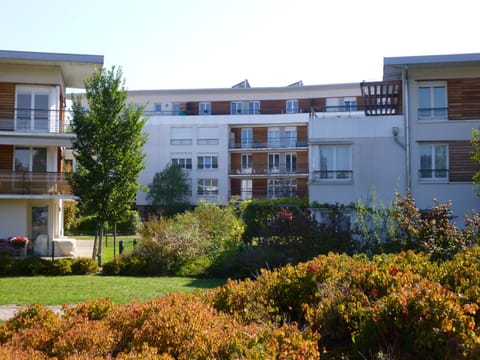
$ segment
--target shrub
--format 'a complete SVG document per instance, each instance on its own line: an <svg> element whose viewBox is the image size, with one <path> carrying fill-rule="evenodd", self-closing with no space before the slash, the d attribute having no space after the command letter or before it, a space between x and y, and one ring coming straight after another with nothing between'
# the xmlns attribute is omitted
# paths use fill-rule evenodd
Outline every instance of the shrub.
<svg viewBox="0 0 480 360"><path fill-rule="evenodd" d="M96 273L97 269L97 265L96 261L90 258L74 258L71 262L71 266L72 274L75 275L83 275L92 274Z"/></svg>

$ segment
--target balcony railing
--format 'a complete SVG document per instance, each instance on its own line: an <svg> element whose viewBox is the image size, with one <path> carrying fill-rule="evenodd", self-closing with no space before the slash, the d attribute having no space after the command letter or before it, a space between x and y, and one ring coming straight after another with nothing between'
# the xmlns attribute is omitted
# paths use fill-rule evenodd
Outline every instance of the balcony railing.
<svg viewBox="0 0 480 360"><path fill-rule="evenodd" d="M229 149L256 149L269 148L267 149L276 148L299 148L308 147L308 143L307 139L278 138L274 139L268 140L267 141L249 140L237 142L229 142Z"/></svg>
<svg viewBox="0 0 480 360"><path fill-rule="evenodd" d="M65 176L65 173L49 172L26 172L0 171L0 194L5 195L72 195L70 186Z"/></svg>
<svg viewBox="0 0 480 360"><path fill-rule="evenodd" d="M444 120L448 118L448 108L418 108L418 119L421 120Z"/></svg>
<svg viewBox="0 0 480 360"><path fill-rule="evenodd" d="M33 133L63 133L72 132L69 128L69 121L64 119L69 119L70 117L67 111L61 110L28 109L10 108L0 108L0 131L9 131Z"/></svg>
<svg viewBox="0 0 480 360"><path fill-rule="evenodd" d="M351 181L353 177L353 171L349 170L335 170L337 171L330 170L326 170L324 171L313 171L311 175L311 180L312 182L335 181Z"/></svg>
<svg viewBox="0 0 480 360"><path fill-rule="evenodd" d="M264 167L255 165L250 168L234 168L230 170L230 175L235 175L248 177L253 176L258 176L273 175L271 176L280 175L293 175L308 174L308 164L304 163L288 164L282 164L282 163L276 166L271 166L265 165Z"/></svg>
<svg viewBox="0 0 480 360"><path fill-rule="evenodd" d="M231 192L229 197L237 197L242 200L257 199L278 198L283 197L305 197L307 194L305 190L290 188L270 190L265 187L260 187L258 188L242 190L238 192Z"/></svg>

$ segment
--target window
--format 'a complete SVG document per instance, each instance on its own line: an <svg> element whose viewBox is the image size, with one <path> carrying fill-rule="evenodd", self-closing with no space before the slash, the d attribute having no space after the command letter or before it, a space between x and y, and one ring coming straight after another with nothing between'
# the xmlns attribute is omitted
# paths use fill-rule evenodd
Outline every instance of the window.
<svg viewBox="0 0 480 360"><path fill-rule="evenodd" d="M346 112L350 112L357 111L357 103L356 98L352 97L353 98L344 98L344 111Z"/></svg>
<svg viewBox="0 0 480 360"><path fill-rule="evenodd" d="M162 105L157 103L154 106L154 112L157 113L161 113L162 111Z"/></svg>
<svg viewBox="0 0 480 360"><path fill-rule="evenodd" d="M181 168L191 170L192 168L192 159L191 154L187 153L172 153L171 156L171 163L173 164L180 165Z"/></svg>
<svg viewBox="0 0 480 360"><path fill-rule="evenodd" d="M319 166L318 177L322 180L352 180L352 150L350 145L323 145L319 147Z"/></svg>
<svg viewBox="0 0 480 360"><path fill-rule="evenodd" d="M231 113L232 115L241 114L243 113L243 102L231 102Z"/></svg>
<svg viewBox="0 0 480 360"><path fill-rule="evenodd" d="M285 143L286 147L296 147L297 137L297 132L295 127L289 127L285 128Z"/></svg>
<svg viewBox="0 0 480 360"><path fill-rule="evenodd" d="M203 156L198 156L197 161L198 170L199 169L217 169L218 167L218 156L214 155L201 155Z"/></svg>
<svg viewBox="0 0 480 360"><path fill-rule="evenodd" d="M171 145L191 145L192 143L192 128L186 127L174 127L172 128L171 129Z"/></svg>
<svg viewBox="0 0 480 360"><path fill-rule="evenodd" d="M252 184L252 180L250 179L242 179L241 182L241 199L244 200L251 200L253 197Z"/></svg>
<svg viewBox="0 0 480 360"><path fill-rule="evenodd" d="M48 131L50 127L49 111L50 107L50 94L53 90L49 88L21 87L17 87L16 102L16 129L23 131Z"/></svg>
<svg viewBox="0 0 480 360"><path fill-rule="evenodd" d="M15 148L14 170L18 172L47 172L47 148L39 148L19 147Z"/></svg>
<svg viewBox="0 0 480 360"><path fill-rule="evenodd" d="M340 98L327 98L326 101L326 112L337 112L341 111L340 108Z"/></svg>
<svg viewBox="0 0 480 360"><path fill-rule="evenodd" d="M199 115L206 115L211 114L211 103L209 102L200 102L199 105Z"/></svg>
<svg viewBox="0 0 480 360"><path fill-rule="evenodd" d="M249 101L248 104L248 112L251 116L252 115L260 114L260 102L258 101Z"/></svg>
<svg viewBox="0 0 480 360"><path fill-rule="evenodd" d="M421 180L448 180L448 144L428 143L425 144L420 144L420 165L419 176Z"/></svg>
<svg viewBox="0 0 480 360"><path fill-rule="evenodd" d="M215 145L219 143L218 127L199 127L197 130L197 144L200 145Z"/></svg>
<svg viewBox="0 0 480 360"><path fill-rule="evenodd" d="M419 120L438 119L447 119L447 100L446 85L440 81L435 83L425 83L419 86L419 99L418 118Z"/></svg>
<svg viewBox="0 0 480 360"><path fill-rule="evenodd" d="M218 179L198 179L197 184L197 195L218 195Z"/></svg>
<svg viewBox="0 0 480 360"><path fill-rule="evenodd" d="M297 158L296 153L289 153L285 154L285 160L286 172L289 173L296 173Z"/></svg>
<svg viewBox="0 0 480 360"><path fill-rule="evenodd" d="M276 153L278 154L268 154L268 172L271 173L279 173L280 169L280 154Z"/></svg>
<svg viewBox="0 0 480 360"><path fill-rule="evenodd" d="M268 147L272 148L276 148L280 147L280 128L268 128Z"/></svg>
<svg viewBox="0 0 480 360"><path fill-rule="evenodd" d="M299 109L298 100L287 100L286 103L286 112L289 113L298 113Z"/></svg>
<svg viewBox="0 0 480 360"><path fill-rule="evenodd" d="M297 194L297 179L268 179L267 184L267 196L269 199L283 197L295 197Z"/></svg>
<svg viewBox="0 0 480 360"><path fill-rule="evenodd" d="M241 173L244 174L248 174L252 173L252 155L250 154L242 154L241 157Z"/></svg>
<svg viewBox="0 0 480 360"><path fill-rule="evenodd" d="M242 128L241 131L241 147L244 148L251 148L253 143L253 129L251 128Z"/></svg>

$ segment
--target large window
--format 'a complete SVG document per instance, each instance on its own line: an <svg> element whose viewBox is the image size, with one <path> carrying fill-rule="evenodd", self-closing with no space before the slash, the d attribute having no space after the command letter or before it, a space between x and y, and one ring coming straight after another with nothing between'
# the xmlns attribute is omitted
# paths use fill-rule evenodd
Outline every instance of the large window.
<svg viewBox="0 0 480 360"><path fill-rule="evenodd" d="M421 180L448 180L448 144L430 143L425 143L420 145L420 165L419 176Z"/></svg>
<svg viewBox="0 0 480 360"><path fill-rule="evenodd" d="M242 128L241 131L241 147L244 148L251 148L253 144L253 129L251 128Z"/></svg>
<svg viewBox="0 0 480 360"><path fill-rule="evenodd" d="M251 179L242 179L241 182L241 199L244 200L250 200L254 197L252 196L253 194L252 185L253 183Z"/></svg>
<svg viewBox="0 0 480 360"><path fill-rule="evenodd" d="M218 167L218 156L216 155L200 155L202 156L198 156L197 161L198 169L217 169Z"/></svg>
<svg viewBox="0 0 480 360"><path fill-rule="evenodd" d="M437 82L433 83L424 83L419 86L419 99L418 118L419 120L438 119L447 119L447 96L446 87L445 83L441 82Z"/></svg>
<svg viewBox="0 0 480 360"><path fill-rule="evenodd" d="M208 195L218 195L218 179L214 179L210 178L208 179L198 179L197 184L197 195L203 196Z"/></svg>
<svg viewBox="0 0 480 360"><path fill-rule="evenodd" d="M280 147L280 128L268 128L268 147L271 148L276 148Z"/></svg>
<svg viewBox="0 0 480 360"><path fill-rule="evenodd" d="M192 168L192 157L190 153L172 153L171 156L171 163L174 164L179 165L181 168L191 170Z"/></svg>
<svg viewBox="0 0 480 360"><path fill-rule="evenodd" d="M211 114L211 103L209 102L200 102L199 105L199 115L207 115Z"/></svg>
<svg viewBox="0 0 480 360"><path fill-rule="evenodd" d="M15 150L15 157L14 170L18 172L47 172L47 150L48 149L44 148L17 147Z"/></svg>
<svg viewBox="0 0 480 360"><path fill-rule="evenodd" d="M323 145L319 147L319 165L318 178L321 180L352 180L352 150L350 145Z"/></svg>
<svg viewBox="0 0 480 360"><path fill-rule="evenodd" d="M241 173L244 174L248 174L252 173L252 155L250 154L242 154L241 157Z"/></svg>
<svg viewBox="0 0 480 360"><path fill-rule="evenodd" d="M286 154L285 155L285 162L286 172L289 173L296 173L297 165L297 157L296 153L288 153Z"/></svg>
<svg viewBox="0 0 480 360"><path fill-rule="evenodd" d="M285 146L288 147L296 147L297 139L297 131L295 127L289 127L285 128Z"/></svg>
<svg viewBox="0 0 480 360"><path fill-rule="evenodd" d="M219 143L218 127L199 127L197 130L197 144L200 145L215 145Z"/></svg>
<svg viewBox="0 0 480 360"><path fill-rule="evenodd" d="M188 127L172 127L171 130L171 145L191 145L192 143L192 128Z"/></svg>
<svg viewBox="0 0 480 360"><path fill-rule="evenodd" d="M280 154L276 153L277 154L268 154L268 172L271 173L279 173L280 171Z"/></svg>
<svg viewBox="0 0 480 360"><path fill-rule="evenodd" d="M49 112L50 106L50 94L53 89L47 88L23 87L17 87L16 102L16 130L25 131L48 131L50 128Z"/></svg>
<svg viewBox="0 0 480 360"><path fill-rule="evenodd" d="M243 102L237 101L235 102L231 102L231 113L232 115L241 114L248 115L246 114L253 115L260 114L260 101L251 101Z"/></svg>
<svg viewBox="0 0 480 360"><path fill-rule="evenodd" d="M299 107L298 100L287 100L286 103L286 112L289 113L298 113L299 111Z"/></svg>
<svg viewBox="0 0 480 360"><path fill-rule="evenodd" d="M297 194L297 179L268 179L267 184L267 197L271 199L273 198L286 197L295 197Z"/></svg>

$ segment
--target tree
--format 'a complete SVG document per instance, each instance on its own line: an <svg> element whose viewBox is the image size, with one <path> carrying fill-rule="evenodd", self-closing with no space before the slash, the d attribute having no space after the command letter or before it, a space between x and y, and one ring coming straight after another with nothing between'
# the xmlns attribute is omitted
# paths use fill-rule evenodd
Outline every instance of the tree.
<svg viewBox="0 0 480 360"><path fill-rule="evenodd" d="M171 216L175 214L186 210L190 205L188 200L190 192L190 186L188 176L180 165L176 164L169 164L161 171L156 173L151 184L148 185L149 190L147 196L147 200L149 200L153 207L159 209L162 215L167 216Z"/></svg>
<svg viewBox="0 0 480 360"><path fill-rule="evenodd" d="M96 217L98 232L98 246L94 246L93 258L97 257L99 265L102 266L102 241L105 224L112 223L116 229L116 223L126 215L135 199L137 190L141 187L138 182L138 175L144 167L144 159L143 146L146 140L143 130L146 118L142 116L143 107L125 105L127 94L123 86L122 73L120 69L116 70L113 66L111 70L99 69L89 78L85 81L87 109L83 105L83 96L73 97L72 116L72 128L76 135L72 147L76 155L77 165L76 172L72 173L69 180L74 195L79 198L79 207L81 214L85 216L89 215Z"/></svg>
<svg viewBox="0 0 480 360"><path fill-rule="evenodd" d="M471 155L471 159L475 161L478 164L480 164L480 129L472 129L472 138L471 143L474 149ZM473 177L473 182L477 185L477 189L478 189L480 189L480 171L478 171ZM480 194L480 190L479 190L479 194Z"/></svg>

